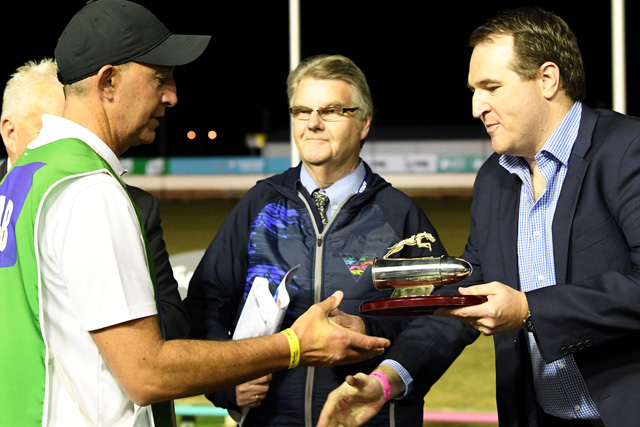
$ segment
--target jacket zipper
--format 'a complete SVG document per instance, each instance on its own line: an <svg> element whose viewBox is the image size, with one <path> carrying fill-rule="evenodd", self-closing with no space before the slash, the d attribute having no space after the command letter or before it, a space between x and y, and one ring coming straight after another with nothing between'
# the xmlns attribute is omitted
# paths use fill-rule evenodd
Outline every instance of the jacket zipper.
<svg viewBox="0 0 640 427"><path fill-rule="evenodd" d="M331 220L324 228L321 234L310 206L307 206L312 215L311 215L317 239L317 245L314 262L315 266L314 271L314 275L313 288L314 292L313 303L319 303L322 295L322 262L323 256L322 251L323 237L330 224ZM313 427L312 404L313 391L315 376L315 367L308 367L306 376L304 409L305 427ZM304 199L306 204L306 199Z"/></svg>

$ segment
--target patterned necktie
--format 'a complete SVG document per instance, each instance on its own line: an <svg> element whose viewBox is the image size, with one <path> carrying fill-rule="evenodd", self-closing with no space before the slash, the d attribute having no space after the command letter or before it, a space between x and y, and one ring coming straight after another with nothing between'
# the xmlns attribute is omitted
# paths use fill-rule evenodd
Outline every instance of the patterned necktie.
<svg viewBox="0 0 640 427"><path fill-rule="evenodd" d="M320 217L323 225L325 225L329 222L326 214L326 210L329 203L329 199L325 192L319 189L315 189L312 194L312 197L319 211Z"/></svg>

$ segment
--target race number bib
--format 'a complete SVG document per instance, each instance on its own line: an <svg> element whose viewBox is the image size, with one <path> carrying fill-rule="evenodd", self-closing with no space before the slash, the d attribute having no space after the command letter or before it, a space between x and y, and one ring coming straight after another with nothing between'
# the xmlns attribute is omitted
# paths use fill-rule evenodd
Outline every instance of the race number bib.
<svg viewBox="0 0 640 427"><path fill-rule="evenodd" d="M0 268L14 266L17 259L17 252L15 228L17 220L22 210L25 201L28 194L31 189L35 172L46 164L40 162L36 162L21 166L17 166L11 169L10 173L6 176L0 188ZM26 236L23 238L33 239L33 236Z"/></svg>

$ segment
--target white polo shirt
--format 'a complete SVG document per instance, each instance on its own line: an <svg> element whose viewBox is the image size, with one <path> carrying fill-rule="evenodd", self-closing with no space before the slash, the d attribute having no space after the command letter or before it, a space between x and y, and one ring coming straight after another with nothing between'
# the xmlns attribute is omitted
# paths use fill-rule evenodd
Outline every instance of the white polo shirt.
<svg viewBox="0 0 640 427"><path fill-rule="evenodd" d="M137 408L120 386L103 359L88 332L136 319L155 315L157 311L153 287L149 274L143 239L135 212L128 196L118 181L107 174L93 174L62 183L52 191L43 208L38 227L38 260L42 277L41 316L46 343L52 358L47 367L47 385L43 426L74 426L91 425L85 419L90 418L92 425L103 426L131 425L142 426L152 425L149 407ZM82 140L106 160L118 175L123 174L123 168L114 153L95 135L86 129L66 119L45 115L39 137L28 145L31 149L60 139L73 137ZM68 379L68 387L63 385Z"/></svg>

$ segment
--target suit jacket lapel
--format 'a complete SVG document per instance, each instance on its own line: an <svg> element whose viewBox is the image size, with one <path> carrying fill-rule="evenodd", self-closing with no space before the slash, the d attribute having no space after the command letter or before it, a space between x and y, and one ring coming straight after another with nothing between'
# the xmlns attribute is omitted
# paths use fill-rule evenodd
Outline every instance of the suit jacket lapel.
<svg viewBox="0 0 640 427"><path fill-rule="evenodd" d="M504 260L506 283L519 290L518 258L517 254L519 206L520 202L520 195L522 182L518 177L504 170L504 174L502 178L497 220L504 225L497 228L500 234L499 239L501 246L502 255Z"/></svg>
<svg viewBox="0 0 640 427"><path fill-rule="evenodd" d="M569 251L572 225L580 192L589 163L585 158L587 152L591 145L592 137L599 114L583 104L583 110L578 134L570 158L567 172L556 208L552 227L554 254L554 260L556 275L556 284L567 283Z"/></svg>

